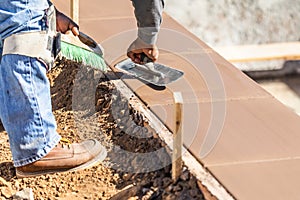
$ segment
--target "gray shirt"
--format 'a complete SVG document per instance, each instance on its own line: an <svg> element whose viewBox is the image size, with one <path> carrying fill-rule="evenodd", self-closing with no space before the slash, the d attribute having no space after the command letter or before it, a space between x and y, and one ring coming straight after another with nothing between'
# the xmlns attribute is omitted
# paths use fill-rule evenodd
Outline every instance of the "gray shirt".
<svg viewBox="0 0 300 200"><path fill-rule="evenodd" d="M132 0L133 5L135 8L135 15L137 20L138 32L138 37L143 41L148 44L155 44L162 20L162 15L164 4L164 0Z"/></svg>

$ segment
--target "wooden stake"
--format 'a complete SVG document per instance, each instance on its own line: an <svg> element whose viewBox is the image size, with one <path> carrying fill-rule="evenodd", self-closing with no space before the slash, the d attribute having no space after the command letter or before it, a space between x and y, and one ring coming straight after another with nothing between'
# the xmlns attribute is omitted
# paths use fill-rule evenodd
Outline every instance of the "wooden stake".
<svg viewBox="0 0 300 200"><path fill-rule="evenodd" d="M71 9L70 7L71 13L71 17L74 22L78 24L79 24L79 0L71 0Z"/></svg>
<svg viewBox="0 0 300 200"><path fill-rule="evenodd" d="M121 80L117 78L115 74L111 73L107 73L108 77L125 98L129 101L134 110L136 110L142 113L144 117L148 120L149 126L153 128L158 135L160 139L162 139L172 150L173 144L173 134L169 130L155 114L151 111L149 109L133 91ZM208 191L212 193L217 199L236 200L225 188L206 168L182 145L182 151L185 153L182 155L182 159L190 172L199 180L200 180L203 185L207 187Z"/></svg>
<svg viewBox="0 0 300 200"><path fill-rule="evenodd" d="M182 115L183 101L182 96L180 92L174 92L173 97L174 97L175 109L175 127L173 135L173 145L172 164L172 178L174 182L177 181L177 180L181 173L182 169L182 134L183 130L182 121L183 116Z"/></svg>

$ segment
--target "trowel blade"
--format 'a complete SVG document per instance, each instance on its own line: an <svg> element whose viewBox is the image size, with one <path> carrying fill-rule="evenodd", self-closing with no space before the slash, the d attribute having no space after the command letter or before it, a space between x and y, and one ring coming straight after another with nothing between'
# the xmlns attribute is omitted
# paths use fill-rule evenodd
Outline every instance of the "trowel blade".
<svg viewBox="0 0 300 200"><path fill-rule="evenodd" d="M125 73L133 76L137 78L150 83L157 86L166 86L166 85L175 81L182 77L184 74L183 72L158 63L151 63L151 67L144 65L137 64L132 61L132 60L128 58L115 65L115 68Z"/></svg>

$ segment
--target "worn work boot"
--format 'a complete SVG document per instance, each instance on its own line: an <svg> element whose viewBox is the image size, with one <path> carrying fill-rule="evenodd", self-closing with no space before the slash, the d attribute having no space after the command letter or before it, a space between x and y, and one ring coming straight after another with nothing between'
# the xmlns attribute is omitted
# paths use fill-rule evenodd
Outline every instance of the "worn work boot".
<svg viewBox="0 0 300 200"><path fill-rule="evenodd" d="M73 171L86 168L104 160L107 154L106 150L98 141L93 139L89 139L84 141L80 143L66 144L60 143L55 147L44 157L39 160L27 165L16 168L16 174L18 178L31 177L46 174L52 173L61 172Z"/></svg>

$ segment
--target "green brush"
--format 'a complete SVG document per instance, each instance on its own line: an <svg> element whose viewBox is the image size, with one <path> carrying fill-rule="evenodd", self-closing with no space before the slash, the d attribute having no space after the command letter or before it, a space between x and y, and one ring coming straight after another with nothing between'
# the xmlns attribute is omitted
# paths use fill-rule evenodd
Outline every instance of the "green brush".
<svg viewBox="0 0 300 200"><path fill-rule="evenodd" d="M97 43L91 38L85 34L81 32L80 33L78 37L76 37L71 34L59 34L60 39L56 40L60 43L57 45L61 47L56 49L57 50L60 56L73 61L81 63L84 65L92 67L100 70L105 71L107 70L107 66L103 57L103 53L101 49Z"/></svg>

